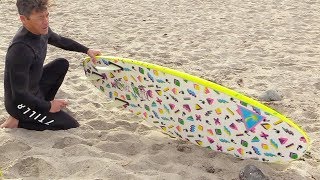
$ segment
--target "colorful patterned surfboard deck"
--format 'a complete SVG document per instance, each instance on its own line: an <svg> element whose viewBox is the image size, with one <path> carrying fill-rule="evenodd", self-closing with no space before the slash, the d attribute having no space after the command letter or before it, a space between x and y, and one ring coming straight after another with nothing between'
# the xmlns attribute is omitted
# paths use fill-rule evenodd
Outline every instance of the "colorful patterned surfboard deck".
<svg viewBox="0 0 320 180"><path fill-rule="evenodd" d="M94 86L99 89L110 99L121 101L127 104L123 106L133 113L152 123L167 133L189 141L200 146L217 151L228 153L240 158L249 158L267 162L285 162L299 159L308 149L310 142L309 138L305 132L291 120L255 100L229 89L209 81L178 71L149 63L115 57L98 56L96 65L93 64L90 58L86 58L83 63L84 70L86 75Z"/></svg>

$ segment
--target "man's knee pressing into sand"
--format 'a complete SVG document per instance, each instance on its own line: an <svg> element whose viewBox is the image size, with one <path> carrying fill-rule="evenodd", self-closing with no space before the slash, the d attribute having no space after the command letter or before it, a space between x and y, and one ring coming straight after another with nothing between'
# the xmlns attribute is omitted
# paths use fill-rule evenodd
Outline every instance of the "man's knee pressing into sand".
<svg viewBox="0 0 320 180"><path fill-rule="evenodd" d="M9 46L6 56L4 79L4 87L5 107L10 116L0 127L3 128L15 128L17 127L34 130L46 130L44 129L56 130L74 128L80 126L75 119L61 109L67 106L67 101L62 99L55 99L55 96L64 79L69 67L69 62L65 59L59 58L45 65L44 62L47 52L47 43L63 49L78 52L86 53L93 59L101 52L90 49L83 45L71 39L63 37L53 32L49 26L48 0L17 0L16 4L17 6L21 21L23 26L17 32Z"/></svg>

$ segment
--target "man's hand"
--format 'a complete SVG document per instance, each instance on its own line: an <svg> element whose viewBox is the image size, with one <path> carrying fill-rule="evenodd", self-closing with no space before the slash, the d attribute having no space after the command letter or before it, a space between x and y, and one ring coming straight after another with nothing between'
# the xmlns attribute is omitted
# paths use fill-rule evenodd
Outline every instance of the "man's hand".
<svg viewBox="0 0 320 180"><path fill-rule="evenodd" d="M68 105L68 102L66 100L60 99L55 99L50 102L51 103L51 107L49 112L54 113L59 112L60 110Z"/></svg>
<svg viewBox="0 0 320 180"><path fill-rule="evenodd" d="M94 64L96 64L96 57L95 56L101 55L101 52L97 50L90 49L87 51L87 55L90 56Z"/></svg>

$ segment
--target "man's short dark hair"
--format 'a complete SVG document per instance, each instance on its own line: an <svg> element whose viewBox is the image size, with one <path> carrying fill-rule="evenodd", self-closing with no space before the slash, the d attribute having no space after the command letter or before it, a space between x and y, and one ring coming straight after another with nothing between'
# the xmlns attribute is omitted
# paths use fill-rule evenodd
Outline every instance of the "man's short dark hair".
<svg viewBox="0 0 320 180"><path fill-rule="evenodd" d="M18 9L19 14L28 17L30 16L33 10L36 10L34 11L39 12L47 10L49 0L17 0L16 5Z"/></svg>

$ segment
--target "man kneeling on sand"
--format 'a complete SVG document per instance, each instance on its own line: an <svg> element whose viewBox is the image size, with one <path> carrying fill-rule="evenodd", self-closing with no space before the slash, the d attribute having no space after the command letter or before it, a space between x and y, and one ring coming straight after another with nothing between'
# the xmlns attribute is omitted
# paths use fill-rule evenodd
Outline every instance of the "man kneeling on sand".
<svg viewBox="0 0 320 180"><path fill-rule="evenodd" d="M6 56L4 78L4 87L5 107L10 116L0 127L3 128L23 128L33 130L59 130L79 127L79 123L75 119L61 109L68 105L67 101L62 99L55 99L56 94L63 81L69 67L69 62L63 58L58 58L43 66L47 51L47 43L63 49L73 51L85 53L95 60L95 56L100 54L99 51L90 49L83 45L73 40L61 36L52 31L49 26L48 0L17 0L16 4L17 6L21 21L23 25L17 32L9 46Z"/></svg>

